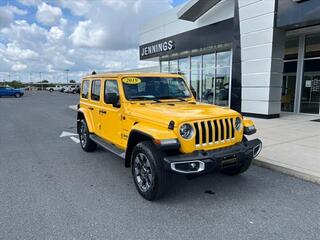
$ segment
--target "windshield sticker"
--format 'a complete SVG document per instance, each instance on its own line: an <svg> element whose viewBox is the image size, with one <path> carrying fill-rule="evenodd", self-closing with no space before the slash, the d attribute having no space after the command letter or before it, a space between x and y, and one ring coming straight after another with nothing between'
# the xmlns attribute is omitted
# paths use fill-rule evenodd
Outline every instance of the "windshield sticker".
<svg viewBox="0 0 320 240"><path fill-rule="evenodd" d="M128 78L123 78L122 82L128 84L133 84L133 85L141 83L141 79L132 77L126 77Z"/></svg>

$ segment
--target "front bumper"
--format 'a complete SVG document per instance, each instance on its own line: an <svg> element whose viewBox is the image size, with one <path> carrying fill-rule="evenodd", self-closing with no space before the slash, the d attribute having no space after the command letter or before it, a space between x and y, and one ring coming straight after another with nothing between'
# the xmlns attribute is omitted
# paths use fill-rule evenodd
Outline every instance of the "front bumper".
<svg viewBox="0 0 320 240"><path fill-rule="evenodd" d="M262 147L262 143L259 139L255 139L250 141L244 141L233 146L221 149L209 151L199 151L189 154L181 154L177 155L167 156L164 159L165 166L167 170L177 173L184 174L198 174L207 173L220 170L226 168L239 166L243 165L246 161L250 161L254 158L259 154Z"/></svg>

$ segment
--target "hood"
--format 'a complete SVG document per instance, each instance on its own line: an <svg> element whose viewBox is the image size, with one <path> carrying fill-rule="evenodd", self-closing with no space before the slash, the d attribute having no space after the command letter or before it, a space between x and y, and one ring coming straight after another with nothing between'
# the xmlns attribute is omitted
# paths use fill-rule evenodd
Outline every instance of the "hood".
<svg viewBox="0 0 320 240"><path fill-rule="evenodd" d="M128 112L132 117L148 120L152 122L156 122L167 125L171 120L175 121L177 125L182 122L195 121L197 120L208 119L240 115L236 111L226 108L209 104L199 103L193 104L189 102L168 102L164 103L147 103L143 104L139 103L129 103L127 108Z"/></svg>

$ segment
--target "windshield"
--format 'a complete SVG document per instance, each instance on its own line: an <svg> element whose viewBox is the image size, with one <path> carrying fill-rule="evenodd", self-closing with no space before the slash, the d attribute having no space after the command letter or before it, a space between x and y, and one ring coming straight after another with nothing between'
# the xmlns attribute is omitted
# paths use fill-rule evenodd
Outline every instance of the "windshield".
<svg viewBox="0 0 320 240"><path fill-rule="evenodd" d="M145 100L168 99L179 99L190 98L191 96L190 92L185 83L183 79L179 78L152 77L145 77L133 78L129 77L127 78L123 78L122 82L125 94L128 100Z"/></svg>

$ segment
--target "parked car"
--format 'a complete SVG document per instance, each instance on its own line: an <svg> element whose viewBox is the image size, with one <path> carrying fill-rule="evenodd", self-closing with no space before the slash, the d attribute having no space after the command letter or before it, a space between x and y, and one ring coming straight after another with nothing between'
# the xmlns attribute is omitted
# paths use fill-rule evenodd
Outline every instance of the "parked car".
<svg viewBox="0 0 320 240"><path fill-rule="evenodd" d="M255 133L256 129L252 120L243 118L241 114L233 110L217 106L196 102L196 101L187 85L180 75L159 73L149 74L124 74L109 74L89 75L83 79L77 118L77 129L82 149L88 152L94 151L98 145L123 158L125 167L131 167L133 179L137 190L146 200L156 200L163 194L170 183L169 179L170 173L192 176L219 171L228 176L240 174L248 170L252 161L260 152L263 143L258 139L248 140L245 135L251 135Z"/></svg>
<svg viewBox="0 0 320 240"><path fill-rule="evenodd" d="M71 85L67 87L64 91L66 93L74 93L72 94L80 93L80 86L78 85Z"/></svg>
<svg viewBox="0 0 320 240"><path fill-rule="evenodd" d="M46 90L50 91L48 92L58 91L62 91L63 87L62 85L58 85L51 87L47 87Z"/></svg>
<svg viewBox="0 0 320 240"><path fill-rule="evenodd" d="M17 98L18 98L24 95L24 90L20 89L16 89L11 87L1 87L0 85L0 97L3 96L13 96Z"/></svg>

